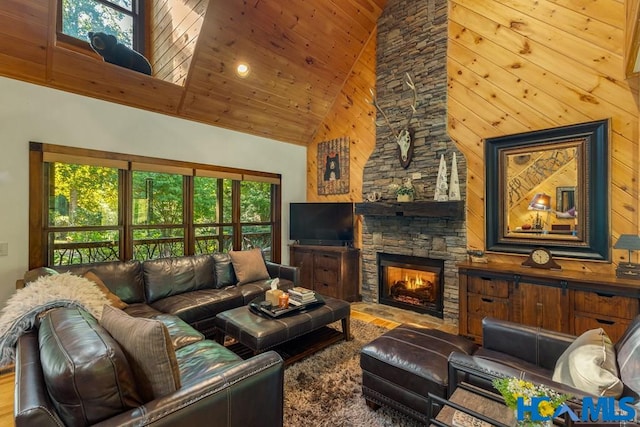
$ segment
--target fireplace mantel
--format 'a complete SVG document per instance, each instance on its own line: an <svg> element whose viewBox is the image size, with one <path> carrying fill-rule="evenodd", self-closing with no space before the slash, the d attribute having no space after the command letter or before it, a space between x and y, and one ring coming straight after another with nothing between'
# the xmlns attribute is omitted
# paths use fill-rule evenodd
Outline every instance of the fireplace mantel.
<svg viewBox="0 0 640 427"><path fill-rule="evenodd" d="M380 201L376 202L355 203L355 213L359 215L370 216L394 216L417 217L448 218L457 219L464 219L464 201L449 201L443 202L429 201L399 202Z"/></svg>

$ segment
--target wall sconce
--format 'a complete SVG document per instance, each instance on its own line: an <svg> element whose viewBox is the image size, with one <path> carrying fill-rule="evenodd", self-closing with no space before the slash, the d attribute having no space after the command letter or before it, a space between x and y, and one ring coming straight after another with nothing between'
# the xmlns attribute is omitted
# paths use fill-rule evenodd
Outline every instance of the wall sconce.
<svg viewBox="0 0 640 427"><path fill-rule="evenodd" d="M619 263L616 272L616 277L623 278L640 279L640 264L634 263L631 262L631 252L640 250L640 236L631 234L623 234L618 239L614 246L614 249L619 249L628 250L628 263Z"/></svg>

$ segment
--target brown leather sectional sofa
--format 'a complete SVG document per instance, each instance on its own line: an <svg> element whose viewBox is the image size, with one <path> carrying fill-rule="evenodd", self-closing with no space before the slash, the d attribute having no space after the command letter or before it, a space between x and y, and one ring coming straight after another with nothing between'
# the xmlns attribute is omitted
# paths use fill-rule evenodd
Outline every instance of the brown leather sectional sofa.
<svg viewBox="0 0 640 427"><path fill-rule="evenodd" d="M167 326L175 352L182 385L177 391L146 402L140 400L137 390L141 386L129 375L131 368L119 345L88 312L77 308L57 308L48 313L37 328L19 338L16 350L15 426L34 426L91 425L109 426L124 425L185 426L208 425L213 426L282 425L284 365L280 355L271 351L243 360L225 347L207 338L213 336L215 315L223 311L246 304L270 287L271 280L262 280L237 286L226 283L234 281L228 254L215 254L153 260L105 263L58 269L79 274L92 270L108 288L129 306L123 310L132 316L158 319ZM271 278L280 277L281 289L291 286L298 281L298 268L266 262Z"/></svg>

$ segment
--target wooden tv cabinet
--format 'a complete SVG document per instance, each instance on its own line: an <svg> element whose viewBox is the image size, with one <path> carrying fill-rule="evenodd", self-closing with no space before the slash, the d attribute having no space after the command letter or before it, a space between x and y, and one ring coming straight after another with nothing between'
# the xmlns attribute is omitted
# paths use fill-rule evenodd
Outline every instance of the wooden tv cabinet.
<svg viewBox="0 0 640 427"><path fill-rule="evenodd" d="M499 263L478 264L464 263L458 265L459 275L459 333L482 343L482 318L487 316L562 332L579 335L587 330L602 327L614 343L618 340L634 317L640 313L640 281L626 280L607 275L573 271L553 271Z"/></svg>
<svg viewBox="0 0 640 427"><path fill-rule="evenodd" d="M323 295L341 299L351 302L360 300L359 290L360 276L360 250L356 248L337 246L290 245L290 264L300 268L300 276L301 286L309 288Z"/></svg>

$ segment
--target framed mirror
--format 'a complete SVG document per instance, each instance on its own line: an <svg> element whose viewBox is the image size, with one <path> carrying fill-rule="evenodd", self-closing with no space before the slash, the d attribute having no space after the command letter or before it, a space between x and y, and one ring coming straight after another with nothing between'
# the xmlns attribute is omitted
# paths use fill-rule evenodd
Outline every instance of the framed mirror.
<svg viewBox="0 0 640 427"><path fill-rule="evenodd" d="M610 261L609 184L609 119L587 123L518 134L485 139L486 187L485 209L486 237L486 251L528 254L533 247L545 247L557 256L604 261Z"/></svg>

